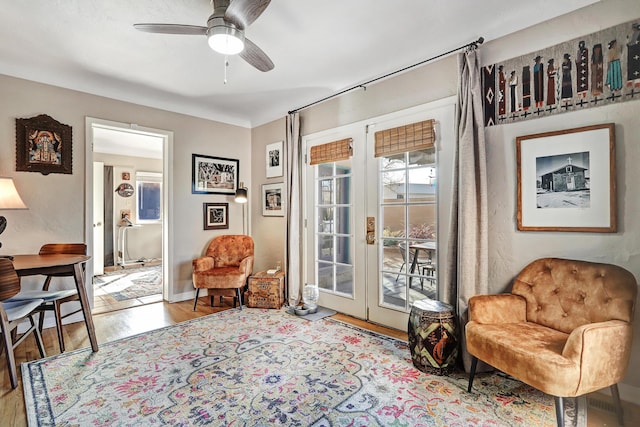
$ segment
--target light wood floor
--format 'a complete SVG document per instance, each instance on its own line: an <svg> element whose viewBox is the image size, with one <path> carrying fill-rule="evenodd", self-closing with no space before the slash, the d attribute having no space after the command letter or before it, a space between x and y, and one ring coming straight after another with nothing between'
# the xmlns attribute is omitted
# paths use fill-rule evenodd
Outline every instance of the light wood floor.
<svg viewBox="0 0 640 427"><path fill-rule="evenodd" d="M225 299L224 306L209 307L207 297L202 297L199 302L197 312L192 311L192 301L171 304L167 303L159 303L143 305L106 313L93 315L98 342L102 343L166 326L231 308L231 299ZM21 379L18 389L11 389L5 356L3 353L0 357L0 425L20 427L26 426L26 413ZM90 346L83 322L64 326L66 348L70 350ZM406 332L390 329L337 313L334 318L364 328L405 340L407 336ZM588 413L588 427L617 425L615 415L605 410L590 407ZM28 337L15 351L17 364L38 358L39 354L33 337ZM625 426L640 426L640 406L624 402L625 418ZM59 352L55 330L51 327L43 332L43 338L48 356ZM597 393L588 396L600 402L607 402L608 396Z"/></svg>

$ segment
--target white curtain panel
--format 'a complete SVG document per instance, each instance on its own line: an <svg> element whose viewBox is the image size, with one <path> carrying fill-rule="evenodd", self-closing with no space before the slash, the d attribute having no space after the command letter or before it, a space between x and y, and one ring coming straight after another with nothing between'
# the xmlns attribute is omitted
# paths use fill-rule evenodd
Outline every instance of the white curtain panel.
<svg viewBox="0 0 640 427"><path fill-rule="evenodd" d="M301 264L302 256L302 235L301 218L302 214L301 197L301 170L302 160L299 113L292 113L287 116L286 124L287 128L286 142L287 160L287 192L288 198L286 252L286 264L288 305L296 307L301 299L301 290L303 281Z"/></svg>
<svg viewBox="0 0 640 427"><path fill-rule="evenodd" d="M488 293L488 225L487 198L486 154L484 133L480 59L478 50L474 48L459 54L458 122L457 143L454 169L453 198L450 245L447 252L447 262L441 299L455 306L462 331L468 319L467 311L469 298L474 295ZM462 354L465 369L469 370L471 358L467 352L463 332L461 332Z"/></svg>

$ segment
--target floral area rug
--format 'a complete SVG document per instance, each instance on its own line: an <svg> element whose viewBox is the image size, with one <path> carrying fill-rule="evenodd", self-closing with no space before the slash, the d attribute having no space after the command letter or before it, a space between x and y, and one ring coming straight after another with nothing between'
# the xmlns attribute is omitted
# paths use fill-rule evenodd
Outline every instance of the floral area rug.
<svg viewBox="0 0 640 427"><path fill-rule="evenodd" d="M109 294L118 301L138 298L162 293L162 266L159 265L140 268L116 270L94 278L95 295L105 294Z"/></svg>
<svg viewBox="0 0 640 427"><path fill-rule="evenodd" d="M283 310L246 309L226 311L101 345L97 353L84 349L23 364L22 369L26 407L30 426L145 426L149 425L196 426L555 426L554 399L500 374L477 374L473 393L466 393L467 375L461 374L440 377L426 374L413 367L407 343L328 319L310 322L288 314ZM568 425L574 425L577 418L569 413Z"/></svg>

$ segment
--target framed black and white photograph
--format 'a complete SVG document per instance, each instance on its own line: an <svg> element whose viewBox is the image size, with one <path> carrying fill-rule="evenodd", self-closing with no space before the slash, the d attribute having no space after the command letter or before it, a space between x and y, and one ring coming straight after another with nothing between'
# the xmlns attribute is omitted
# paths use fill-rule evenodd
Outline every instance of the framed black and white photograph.
<svg viewBox="0 0 640 427"><path fill-rule="evenodd" d="M283 141L278 141L280 142L273 143L266 146L266 176L267 178L283 176Z"/></svg>
<svg viewBox="0 0 640 427"><path fill-rule="evenodd" d="M284 216L284 207L285 203L284 190L284 183L276 183L272 184L262 184L262 210L263 216Z"/></svg>
<svg viewBox="0 0 640 427"><path fill-rule="evenodd" d="M223 229L229 229L229 220L228 203L203 203L203 221L204 230Z"/></svg>
<svg viewBox="0 0 640 427"><path fill-rule="evenodd" d="M233 159L194 154L192 156L192 194L223 194L234 195L238 187L239 175L239 160Z"/></svg>
<svg viewBox="0 0 640 427"><path fill-rule="evenodd" d="M518 210L517 214L518 230L525 231L571 231L594 232L615 232L617 227L616 218L615 130L615 125L611 123L552 132L516 137L518 196Z"/></svg>

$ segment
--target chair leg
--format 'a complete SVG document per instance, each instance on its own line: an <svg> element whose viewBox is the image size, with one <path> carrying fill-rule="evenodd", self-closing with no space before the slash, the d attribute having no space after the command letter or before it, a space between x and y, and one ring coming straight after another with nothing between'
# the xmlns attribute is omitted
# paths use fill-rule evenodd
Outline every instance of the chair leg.
<svg viewBox="0 0 640 427"><path fill-rule="evenodd" d="M564 425L564 399L561 397L554 397L555 403L555 409L557 422L557 426L559 427L563 427Z"/></svg>
<svg viewBox="0 0 640 427"><path fill-rule="evenodd" d="M620 399L619 391L617 385L618 384L614 384L610 386L610 389L615 407L617 416L618 418L618 423L621 427L624 425L623 416L623 410Z"/></svg>
<svg viewBox="0 0 640 427"><path fill-rule="evenodd" d="M468 392L470 393L471 391L474 378L475 375L478 362L478 358L474 356L472 356L471 370L470 370L468 386Z"/></svg>
<svg viewBox="0 0 640 427"><path fill-rule="evenodd" d="M2 329L1 329L3 340L3 346L6 350L7 356L7 366L9 370L11 385L14 390L18 385L16 369L15 360L13 349L13 343L11 331L9 331L9 327L8 322L4 319L2 319ZM2 314L4 315L4 311Z"/></svg>
<svg viewBox="0 0 640 427"><path fill-rule="evenodd" d="M46 356L46 354L41 334L35 323L35 322L32 316L29 316L30 321L33 328L33 331L35 335L36 343L38 347L41 358L47 357Z"/></svg>
<svg viewBox="0 0 640 427"><path fill-rule="evenodd" d="M63 336L62 321L60 308L60 304L56 301L54 304L54 313L56 324L57 331L60 350L61 353L64 353L65 349L64 341Z"/></svg>
<svg viewBox="0 0 640 427"><path fill-rule="evenodd" d="M212 295L210 295L210 306L213 307L214 307L214 296Z"/></svg>
<svg viewBox="0 0 640 427"><path fill-rule="evenodd" d="M194 304L193 311L196 311L196 308L199 295L200 288L196 288L196 294L194 300Z"/></svg>
<svg viewBox="0 0 640 427"><path fill-rule="evenodd" d="M236 288L237 296L239 303L239 307L241 311L242 309L243 302L242 300L242 296L240 288ZM235 299L234 300L235 302Z"/></svg>

